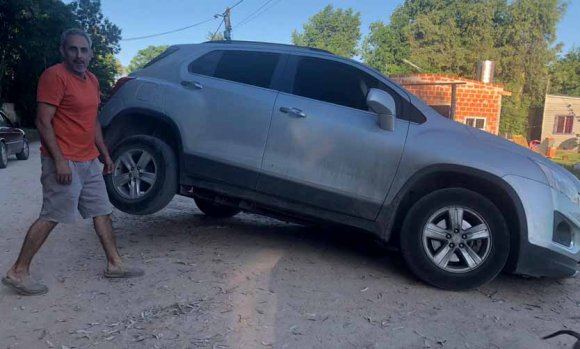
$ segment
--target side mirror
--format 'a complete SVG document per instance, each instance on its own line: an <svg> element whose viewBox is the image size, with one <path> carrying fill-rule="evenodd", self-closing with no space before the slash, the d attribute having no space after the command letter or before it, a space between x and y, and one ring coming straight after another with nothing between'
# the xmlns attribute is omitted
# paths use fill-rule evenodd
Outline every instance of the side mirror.
<svg viewBox="0 0 580 349"><path fill-rule="evenodd" d="M370 109L374 112L378 114L378 123L380 128L386 130L390 131L394 131L395 124L396 110L396 104L394 99L391 95L386 92L376 88L372 88L367 96L367 103Z"/></svg>

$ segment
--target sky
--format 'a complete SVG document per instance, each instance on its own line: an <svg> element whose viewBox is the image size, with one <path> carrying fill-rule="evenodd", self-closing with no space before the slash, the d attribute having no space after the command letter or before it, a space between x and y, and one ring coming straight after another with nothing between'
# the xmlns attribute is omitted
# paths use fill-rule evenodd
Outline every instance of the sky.
<svg viewBox="0 0 580 349"><path fill-rule="evenodd" d="M150 45L165 45L204 42L210 32L216 32L222 18L212 18L216 14L223 13L225 8L235 4L240 0L101 0L102 14L122 29L121 53L117 56L125 67L138 51ZM304 23L328 4L344 9L350 8L361 13L361 29L363 36L368 33L368 27L372 22L381 21L387 23L393 11L404 0L249 0L244 0L232 10L232 38L238 40L249 40L282 43L291 43L291 35L294 30L301 31ZM580 48L580 0L571 0L567 12L559 24L556 39L564 44L564 52L575 46ZM205 21L209 21L182 31L150 38L135 40L128 39L167 32Z"/></svg>

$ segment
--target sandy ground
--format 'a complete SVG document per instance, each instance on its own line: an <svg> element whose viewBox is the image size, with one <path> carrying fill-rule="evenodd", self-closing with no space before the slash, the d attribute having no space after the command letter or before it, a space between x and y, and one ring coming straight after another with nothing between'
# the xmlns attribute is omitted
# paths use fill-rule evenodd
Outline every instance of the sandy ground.
<svg viewBox="0 0 580 349"><path fill-rule="evenodd" d="M490 284L469 292L446 292L424 285L411 275L396 252L387 252L371 239L355 234L289 224L249 214L241 214L229 220L214 220L201 215L190 198L176 197L168 207L154 215L139 217L114 211L114 223L121 252L128 263L145 268L147 275L139 279L113 281L103 278L104 257L91 222L79 220L77 224L57 227L33 262L33 274L49 286L50 292L45 296L21 297L0 286L0 348L394 348L571 348L575 340L566 336L544 341L539 337L561 329L580 329L580 279L538 280L502 275ZM0 171L0 265L3 274L15 259L25 232L40 210L41 199L38 143L33 145L30 159L26 161L11 160L6 169Z"/></svg>

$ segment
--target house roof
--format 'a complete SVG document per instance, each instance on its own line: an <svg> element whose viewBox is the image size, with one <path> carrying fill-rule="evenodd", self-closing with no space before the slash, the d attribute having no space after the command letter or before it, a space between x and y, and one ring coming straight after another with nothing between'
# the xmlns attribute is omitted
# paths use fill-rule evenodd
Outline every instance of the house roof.
<svg viewBox="0 0 580 349"><path fill-rule="evenodd" d="M483 89L494 90L504 96L511 96L511 92L504 89L503 84L485 83L481 81L459 77L453 75L445 74L419 73L418 74L394 75L390 75L390 78L400 82L404 85L406 83L423 83L427 82L432 83L439 83L460 82L479 87Z"/></svg>

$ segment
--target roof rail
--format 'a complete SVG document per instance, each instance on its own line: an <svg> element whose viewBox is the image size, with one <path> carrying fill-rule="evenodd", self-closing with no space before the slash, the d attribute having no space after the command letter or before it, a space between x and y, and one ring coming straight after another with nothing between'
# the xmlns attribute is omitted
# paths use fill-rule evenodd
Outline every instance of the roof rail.
<svg viewBox="0 0 580 349"><path fill-rule="evenodd" d="M335 55L331 52L323 49L321 49L310 47L302 46L286 44L274 43L254 41L232 40L218 40L214 41L207 41L202 43L205 44L217 43L222 44L242 44L267 45L292 48L297 48L320 52L328 54Z"/></svg>

